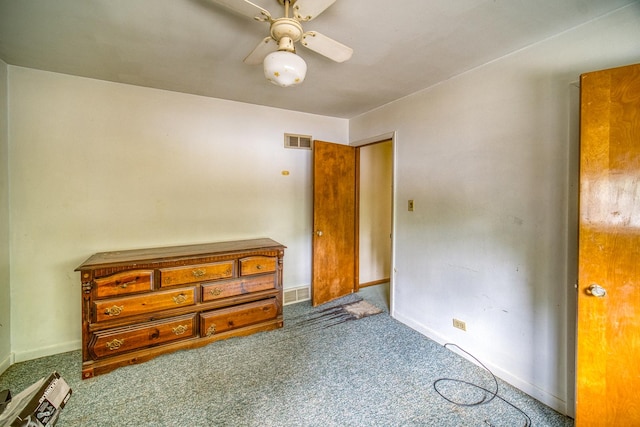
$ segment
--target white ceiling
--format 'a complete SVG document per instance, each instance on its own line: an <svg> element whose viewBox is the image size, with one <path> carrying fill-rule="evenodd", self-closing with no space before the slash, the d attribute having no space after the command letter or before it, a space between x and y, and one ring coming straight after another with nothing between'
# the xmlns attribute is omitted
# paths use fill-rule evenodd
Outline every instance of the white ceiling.
<svg viewBox="0 0 640 427"><path fill-rule="evenodd" d="M348 62L338 64L302 47L297 52L308 64L307 78L300 86L288 88L274 86L265 80L260 66L246 66L242 60L268 33L268 25L232 13L208 0L0 0L0 58L9 64L68 74L344 118L353 117L586 22L629 4L640 8L640 0L339 0L316 19L304 24L304 29L318 31L353 48L353 56ZM275 0L251 0L277 17L282 16L282 6Z"/></svg>

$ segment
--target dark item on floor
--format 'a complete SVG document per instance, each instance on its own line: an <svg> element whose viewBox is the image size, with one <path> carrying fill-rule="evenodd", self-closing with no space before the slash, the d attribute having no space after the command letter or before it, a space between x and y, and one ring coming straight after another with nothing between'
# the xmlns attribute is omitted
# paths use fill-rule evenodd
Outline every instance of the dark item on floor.
<svg viewBox="0 0 640 427"><path fill-rule="evenodd" d="M0 391L0 414L3 414L2 413L9 402L11 402L11 395L10 390L7 389L5 390Z"/></svg>
<svg viewBox="0 0 640 427"><path fill-rule="evenodd" d="M33 384L10 400L6 406L5 411L0 414L0 427L16 426L33 427L50 427L55 425L62 410L71 396L72 390L66 382L56 371Z"/></svg>
<svg viewBox="0 0 640 427"><path fill-rule="evenodd" d="M324 329L333 326L349 321L356 320L381 313L382 310L366 301L359 298L354 302L330 306L319 310L316 314L301 322L300 325L305 326L316 326Z"/></svg>

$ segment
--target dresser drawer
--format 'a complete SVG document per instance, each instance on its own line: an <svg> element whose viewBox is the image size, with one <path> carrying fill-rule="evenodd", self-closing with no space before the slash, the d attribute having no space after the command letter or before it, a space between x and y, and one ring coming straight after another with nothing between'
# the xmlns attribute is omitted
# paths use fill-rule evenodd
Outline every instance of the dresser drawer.
<svg viewBox="0 0 640 427"><path fill-rule="evenodd" d="M200 315L200 331L201 336L210 336L230 330L277 318L278 312L278 307L275 297L270 299L238 305L233 307L205 312Z"/></svg>
<svg viewBox="0 0 640 427"><path fill-rule="evenodd" d="M196 326L195 322L196 316L194 314L140 324L134 326L112 329L93 333L93 336L90 342L89 349L93 356L98 359L123 353L142 348L168 343L174 341L190 338L195 335Z"/></svg>
<svg viewBox="0 0 640 427"><path fill-rule="evenodd" d="M109 276L94 279L95 287L95 294L97 298L102 298L123 295L153 290L153 270L132 270L114 274Z"/></svg>
<svg viewBox="0 0 640 427"><path fill-rule="evenodd" d="M274 274L243 278L229 281L206 284L202 284L202 295L201 300L204 302L255 292L267 290L271 290L276 288L276 278Z"/></svg>
<svg viewBox="0 0 640 427"><path fill-rule="evenodd" d="M96 253L75 269L80 273L82 318L82 378L86 379L109 372L122 366L145 362L160 355L182 349L189 349L210 345L219 340L283 327L282 304L283 297L282 272L285 246L267 238L234 241L159 247Z"/></svg>
<svg viewBox="0 0 640 427"><path fill-rule="evenodd" d="M257 274L261 274L269 272L274 272L276 268L277 257L257 256L253 256L251 257L242 258L239 260L240 268L240 275L243 276Z"/></svg>
<svg viewBox="0 0 640 427"><path fill-rule="evenodd" d="M163 310L192 305L196 302L195 287L191 287L173 290L163 291L126 297L94 301L94 321L98 322Z"/></svg>
<svg viewBox="0 0 640 427"><path fill-rule="evenodd" d="M235 261L231 260L223 262L176 267L160 269L161 287L200 282L230 278L234 277L234 271Z"/></svg>

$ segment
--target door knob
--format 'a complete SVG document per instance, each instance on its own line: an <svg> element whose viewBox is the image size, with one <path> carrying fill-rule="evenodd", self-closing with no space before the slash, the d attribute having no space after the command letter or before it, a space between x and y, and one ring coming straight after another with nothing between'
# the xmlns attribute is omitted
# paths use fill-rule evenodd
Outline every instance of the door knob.
<svg viewBox="0 0 640 427"><path fill-rule="evenodd" d="M316 232L317 236L322 236L323 234L323 232L319 230L317 231Z"/></svg>
<svg viewBox="0 0 640 427"><path fill-rule="evenodd" d="M590 285L587 291L592 296L601 298L607 295L606 289L596 284L591 284L593 285Z"/></svg>

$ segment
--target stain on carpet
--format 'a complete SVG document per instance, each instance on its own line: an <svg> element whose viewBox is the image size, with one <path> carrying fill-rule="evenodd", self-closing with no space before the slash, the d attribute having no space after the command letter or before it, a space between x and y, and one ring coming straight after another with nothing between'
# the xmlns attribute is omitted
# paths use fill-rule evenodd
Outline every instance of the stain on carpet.
<svg viewBox="0 0 640 427"><path fill-rule="evenodd" d="M309 317L299 322L297 326L310 327L326 328L350 321L382 313L382 310L369 302L359 299L358 301L329 306L325 308L321 308Z"/></svg>

